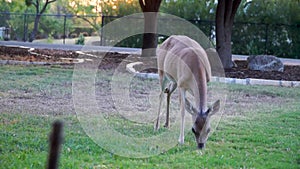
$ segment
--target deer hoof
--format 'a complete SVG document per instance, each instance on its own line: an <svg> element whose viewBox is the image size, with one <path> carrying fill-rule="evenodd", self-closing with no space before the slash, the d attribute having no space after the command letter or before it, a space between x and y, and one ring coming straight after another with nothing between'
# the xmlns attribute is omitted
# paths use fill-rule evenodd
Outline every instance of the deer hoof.
<svg viewBox="0 0 300 169"><path fill-rule="evenodd" d="M183 145L184 144L184 140L179 139L178 141L180 145Z"/></svg>
<svg viewBox="0 0 300 169"><path fill-rule="evenodd" d="M157 122L154 126L154 131L158 131L159 129L159 124Z"/></svg>

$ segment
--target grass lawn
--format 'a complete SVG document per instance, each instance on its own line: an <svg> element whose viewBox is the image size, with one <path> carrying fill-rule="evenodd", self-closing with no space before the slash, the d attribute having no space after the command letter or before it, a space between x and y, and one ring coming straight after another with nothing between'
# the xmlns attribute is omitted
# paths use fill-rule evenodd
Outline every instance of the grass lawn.
<svg viewBox="0 0 300 169"><path fill-rule="evenodd" d="M72 69L56 67L46 67L0 66L0 163L0 168L44 168L47 160L48 144L48 137L52 123L56 118L64 121L64 141L60 157L60 168L179 168L296 168L300 168L300 88L289 88L233 85L227 86L229 92L224 114L217 129L209 139L205 151L196 150L196 145L191 131L186 132L186 141L184 145L179 145L159 155L147 158L137 159L118 156L103 149L95 143L86 135L74 113L68 112L56 114L50 113L37 113L35 109L27 109L21 113L16 105L14 109L6 109L1 107L5 107L16 99L27 99L37 100L36 98L58 99L63 97L71 99ZM152 127L143 131L152 134ZM123 129L134 130L130 126Z"/></svg>

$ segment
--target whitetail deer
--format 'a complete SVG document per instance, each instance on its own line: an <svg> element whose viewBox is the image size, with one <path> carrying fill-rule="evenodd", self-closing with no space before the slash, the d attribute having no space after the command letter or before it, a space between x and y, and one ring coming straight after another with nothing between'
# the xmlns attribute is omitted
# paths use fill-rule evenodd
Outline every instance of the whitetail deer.
<svg viewBox="0 0 300 169"><path fill-rule="evenodd" d="M169 111L170 97L178 85L180 96L181 128L180 130L179 143L184 144L184 133L185 113L185 109L192 114L194 125L193 123L192 132L194 133L197 144L200 149L204 148L210 131L210 117L215 113L219 111L220 105L220 100L216 101L211 107L207 109L207 83L210 79L211 75L211 67L205 50L195 41L185 36L173 35L163 42L157 52L157 57L159 76L161 88L157 121L155 125L155 130L159 129L161 107L164 96L164 93L167 93L167 110L165 127L169 127ZM193 106L186 97L186 91L189 91L194 97L196 107Z"/></svg>

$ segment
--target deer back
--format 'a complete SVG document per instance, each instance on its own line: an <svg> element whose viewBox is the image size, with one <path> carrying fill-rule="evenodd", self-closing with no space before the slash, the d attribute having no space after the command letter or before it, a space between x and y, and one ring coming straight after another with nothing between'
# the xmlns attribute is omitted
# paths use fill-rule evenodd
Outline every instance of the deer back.
<svg viewBox="0 0 300 169"><path fill-rule="evenodd" d="M158 70L166 72L178 81L182 76L186 76L186 78L190 78L189 76L199 77L201 79L207 79L204 81L209 82L211 75L211 69L207 55L204 49L195 41L186 36L174 35L167 38L158 50ZM188 71L189 72L194 74L189 75ZM190 71L184 70L189 69ZM202 77L204 75L207 77Z"/></svg>

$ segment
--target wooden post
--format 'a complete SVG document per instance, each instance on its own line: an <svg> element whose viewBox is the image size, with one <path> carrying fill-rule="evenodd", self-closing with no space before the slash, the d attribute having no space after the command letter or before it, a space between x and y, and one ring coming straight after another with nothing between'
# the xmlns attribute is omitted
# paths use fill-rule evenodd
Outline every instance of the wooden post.
<svg viewBox="0 0 300 169"><path fill-rule="evenodd" d="M60 150L61 145L62 141L63 134L63 124L62 122L57 120L57 121L54 122L52 126L52 131L50 135L49 142L50 140L50 148L49 152L48 161L47 169L57 169L58 167L58 162Z"/></svg>

